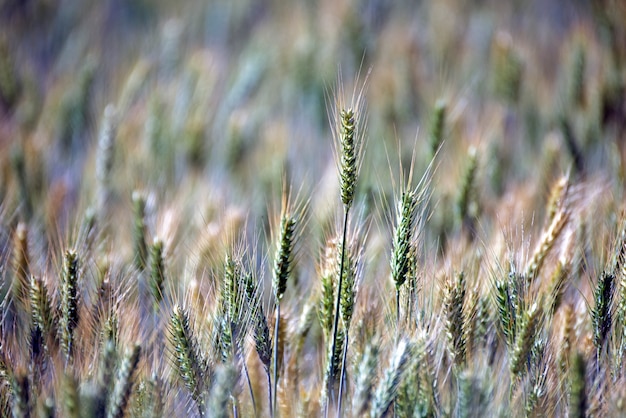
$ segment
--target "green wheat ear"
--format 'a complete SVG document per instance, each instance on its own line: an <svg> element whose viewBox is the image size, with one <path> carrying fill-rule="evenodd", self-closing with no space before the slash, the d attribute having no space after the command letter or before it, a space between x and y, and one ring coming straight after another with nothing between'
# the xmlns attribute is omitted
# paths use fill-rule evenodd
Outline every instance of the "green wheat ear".
<svg viewBox="0 0 626 418"><path fill-rule="evenodd" d="M376 343L369 342L367 345L358 368L355 384L356 390L352 406L355 416L363 416L369 408L373 395L372 390L375 382L377 365L379 360L378 356L379 348Z"/></svg>
<svg viewBox="0 0 626 418"><path fill-rule="evenodd" d="M526 373L532 350L538 335L541 329L542 311L542 304L534 303L524 314L518 331L516 340L513 348L510 366L511 372L514 376L523 377Z"/></svg>
<svg viewBox="0 0 626 418"><path fill-rule="evenodd" d="M38 327L41 331L45 342L49 336L53 334L54 320L52 306L47 288L43 280L39 279L34 276L31 277L30 292L30 296L32 317L34 325ZM46 349L48 348L46 342Z"/></svg>
<svg viewBox="0 0 626 418"><path fill-rule="evenodd" d="M146 242L146 230L145 219L146 199L139 191L134 191L132 195L134 214L133 228L134 256L134 262L136 267L141 271L146 269L148 257L148 248Z"/></svg>
<svg viewBox="0 0 626 418"><path fill-rule="evenodd" d="M71 249L66 251L64 261L61 285L61 319L60 323L61 341L61 345L67 362L69 362L73 355L74 351L74 331L77 326L79 320L78 305L79 301L78 284L78 267L79 261L78 256L75 250Z"/></svg>
<svg viewBox="0 0 626 418"><path fill-rule="evenodd" d="M341 198L346 208L350 208L353 202L357 182L358 168L358 163L360 148L359 139L356 132L356 119L354 110L350 109L342 109L340 113L341 132L340 133L340 143L341 147L340 162Z"/></svg>
<svg viewBox="0 0 626 418"><path fill-rule="evenodd" d="M12 298L20 309L28 311L30 279L30 266L28 245L28 229L25 223L20 222L15 231L13 256L12 261L12 265L14 273L14 278L12 286Z"/></svg>
<svg viewBox="0 0 626 418"><path fill-rule="evenodd" d="M454 282L448 279L444 291L444 308L446 317L445 320L446 332L449 342L450 352L454 361L457 366L463 366L466 360L467 340L466 317L463 309L466 296L466 292L465 277L463 271L456 276Z"/></svg>
<svg viewBox="0 0 626 418"><path fill-rule="evenodd" d="M472 146L468 151L468 160L462 179L457 204L457 209L460 221L464 228L468 228L471 233L478 214L478 200L476 194L476 176L478 168L478 154L476 148Z"/></svg>
<svg viewBox="0 0 626 418"><path fill-rule="evenodd" d="M187 312L179 306L175 304L170 320L170 341L173 349L174 363L181 381L191 394L193 399L197 402L199 410L202 411L204 407L204 402L203 397L204 391L203 384L204 374L200 356L194 336L193 336Z"/></svg>
<svg viewBox="0 0 626 418"><path fill-rule="evenodd" d="M571 366L570 379L569 408L569 417L574 418L582 418L587 417L587 408L588 404L586 378L586 360L580 352L576 352L573 357Z"/></svg>
<svg viewBox="0 0 626 418"><path fill-rule="evenodd" d="M141 350L140 345L136 344L125 356L119 368L115 384L110 401L107 418L123 418L129 401L134 381L133 376L135 373L139 360Z"/></svg>
<svg viewBox="0 0 626 418"><path fill-rule="evenodd" d="M111 185L112 181L111 176L114 162L115 148L115 143L117 131L117 113L116 108L110 104L105 108L98 140L98 149L96 157L96 175L98 183L97 208L100 212L100 216L104 216L104 210L111 193Z"/></svg>
<svg viewBox="0 0 626 418"><path fill-rule="evenodd" d="M446 124L447 108L446 102L442 99L436 101L432 118L430 129L430 136L431 156L434 157L437 153L443 143Z"/></svg>
<svg viewBox="0 0 626 418"><path fill-rule="evenodd" d="M274 261L273 279L272 283L276 301L280 301L284 295L287 286L287 282L291 272L294 254L294 248L296 236L296 218L289 213L284 213L281 217L278 245Z"/></svg>
<svg viewBox="0 0 626 418"><path fill-rule="evenodd" d="M383 378L379 383L372 405L370 412L370 417L375 418L384 417L387 413L393 402L396 397L398 388L402 381L403 375L410 361L413 347L407 340L401 338L394 352L389 365L384 374Z"/></svg>
<svg viewBox="0 0 626 418"><path fill-rule="evenodd" d="M596 287L594 291L594 306L591 311L593 330L593 340L599 356L600 352L610 330L612 321L612 309L615 280L615 276L611 273L603 271L599 279Z"/></svg>
<svg viewBox="0 0 626 418"><path fill-rule="evenodd" d="M321 295L318 310L318 315L321 327L327 342L331 337L333 330L334 298L336 287L336 283L335 276L338 275L336 262L337 254L337 244L335 240L329 240L326 245L321 256L320 267Z"/></svg>
<svg viewBox="0 0 626 418"><path fill-rule="evenodd" d="M165 266L163 252L163 241L156 237L150 249L150 291L153 298L154 310L157 311L160 303L163 299L163 286L165 279Z"/></svg>

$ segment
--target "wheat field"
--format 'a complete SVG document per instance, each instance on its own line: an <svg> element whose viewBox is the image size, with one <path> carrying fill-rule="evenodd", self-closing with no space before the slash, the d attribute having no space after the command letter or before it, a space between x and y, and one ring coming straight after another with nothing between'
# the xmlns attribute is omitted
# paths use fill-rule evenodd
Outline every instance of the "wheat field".
<svg viewBox="0 0 626 418"><path fill-rule="evenodd" d="M570 1L423 0L259 0L166 2L162 0L0 0L0 415L16 417L594 417L626 417L626 64L626 4L619 0Z"/></svg>

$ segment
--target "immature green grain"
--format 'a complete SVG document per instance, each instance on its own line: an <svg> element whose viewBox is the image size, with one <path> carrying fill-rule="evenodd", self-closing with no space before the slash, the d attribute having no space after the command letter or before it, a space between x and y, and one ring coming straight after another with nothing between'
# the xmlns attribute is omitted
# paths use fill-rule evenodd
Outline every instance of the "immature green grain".
<svg viewBox="0 0 626 418"><path fill-rule="evenodd" d="M252 312L252 326L253 336L257 353L266 373L269 373L272 353L272 349L270 332L266 316L263 309L260 289L252 274L245 275L245 289L248 303Z"/></svg>
<svg viewBox="0 0 626 418"><path fill-rule="evenodd" d="M153 299L154 308L156 312L163 298L163 286L165 279L165 266L163 252L163 241L156 237L150 249L150 289Z"/></svg>
<svg viewBox="0 0 626 418"><path fill-rule="evenodd" d="M22 93L22 85L16 65L15 54L12 53L13 47L5 35L0 38L0 104L5 105L11 110L18 102L19 97Z"/></svg>
<svg viewBox="0 0 626 418"><path fill-rule="evenodd" d="M296 218L289 213L284 213L281 218L279 235L278 240L278 246L275 254L273 276L273 285L274 295L277 303L281 300L286 290L287 282L291 272L293 261L295 240L296 238Z"/></svg>
<svg viewBox="0 0 626 418"><path fill-rule="evenodd" d="M319 276L320 275L322 289L318 311L319 321L327 341L331 336L333 324L334 304L334 296L336 284L335 276L337 275L336 256L338 252L335 240L331 240L326 245L321 256Z"/></svg>
<svg viewBox="0 0 626 418"><path fill-rule="evenodd" d="M148 253L148 247L146 241L146 230L145 219L146 199L139 191L133 191L132 198L134 212L133 229L134 261L134 263L138 270L143 271L147 267Z"/></svg>
<svg viewBox="0 0 626 418"><path fill-rule="evenodd" d="M189 319L185 310L179 306L175 304L170 321L170 342L173 348L174 362L180 379L191 394L193 399L198 403L198 408L203 411L203 380L204 376L199 352L189 323Z"/></svg>
<svg viewBox="0 0 626 418"><path fill-rule="evenodd" d="M578 352L573 355L570 376L569 410L568 416L571 418L584 418L588 416L587 413L588 400L586 380L586 361L581 353Z"/></svg>
<svg viewBox="0 0 626 418"><path fill-rule="evenodd" d="M30 289L30 297L33 323L42 331L44 339L53 334L54 320L51 302L47 288L44 281L34 276L31 276Z"/></svg>
<svg viewBox="0 0 626 418"><path fill-rule="evenodd" d="M517 328L516 320L517 318L517 304L516 300L517 296L514 285L513 287L509 280L497 280L495 283L495 293L494 297L497 309L500 328L509 347L513 345L515 341Z"/></svg>
<svg viewBox="0 0 626 418"><path fill-rule="evenodd" d="M478 166L478 158L476 148L470 147L468 154L468 161L462 178L460 190L457 203L457 208L460 219L463 225L471 228L474 219L477 215L476 188L476 174Z"/></svg>
<svg viewBox="0 0 626 418"><path fill-rule="evenodd" d="M340 328L337 333L335 344L327 346L326 359L326 367L324 377L324 383L322 387L322 403L326 408L332 400L331 396L337 388L338 379L337 378L341 370L341 362L346 336L344 329ZM330 388L330 391L324 389Z"/></svg>
<svg viewBox="0 0 626 418"><path fill-rule="evenodd" d="M215 418L229 418L233 411L229 409L229 405L231 402L232 392L237 380L237 375L236 371L231 365L223 364L216 368L215 373L215 378L209 395L206 415ZM237 406L232 406L235 411Z"/></svg>
<svg viewBox="0 0 626 418"><path fill-rule="evenodd" d="M285 193L283 197L283 213L281 217L278 241L274 261L273 278L272 282L276 307L276 314L274 340L274 369L273 394L274 398L272 405L276 406L276 396L279 364L278 363L278 336L280 332L280 302L286 290L287 282L293 266L294 250L296 238L296 218L288 211L288 199ZM273 417L274 412L273 409L271 412Z"/></svg>
<svg viewBox="0 0 626 418"><path fill-rule="evenodd" d="M366 347L362 358L359 364L355 384L356 391L353 398L352 411L355 416L363 416L368 409L373 395L372 390L374 386L376 377L376 371L379 359L378 357L379 349L378 344L369 342Z"/></svg>
<svg viewBox="0 0 626 418"><path fill-rule="evenodd" d="M116 108L110 104L105 108L98 140L98 148L96 156L96 175L98 182L98 200L97 207L101 212L109 200L111 190L111 185L112 181L111 176L114 161L115 147L115 141L117 132Z"/></svg>
<svg viewBox="0 0 626 418"><path fill-rule="evenodd" d="M344 255L343 284L340 297L340 312L345 333L345 340L343 344L343 351L341 359L340 378L340 386L337 411L338 418L342 412L342 396L344 384L347 356L347 352L349 345L349 333L350 325L354 309L356 293L357 266L358 260L352 248L341 249L348 253Z"/></svg>
<svg viewBox="0 0 626 418"><path fill-rule="evenodd" d="M119 368L115 384L110 401L107 416L107 418L123 418L129 401L134 382L133 375L136 371L139 360L141 349L139 344L136 344L125 356Z"/></svg>
<svg viewBox="0 0 626 418"><path fill-rule="evenodd" d="M95 402L97 410L105 411L109 397L113 389L115 373L115 367L118 359L118 355L114 341L112 339L108 339L104 342L100 356L100 362L97 379L98 391Z"/></svg>
<svg viewBox="0 0 626 418"><path fill-rule="evenodd" d="M14 418L27 418L31 416L31 395L29 379L25 371L23 372L18 372L11 376L11 390L13 395L12 404L12 412Z"/></svg>
<svg viewBox="0 0 626 418"><path fill-rule="evenodd" d="M15 173L18 184L18 188L22 206L22 212L26 221L29 221L33 215L33 199L27 176L27 170L23 146L21 144L16 146L12 149L11 156L11 165Z"/></svg>
<svg viewBox="0 0 626 418"><path fill-rule="evenodd" d="M356 188L359 165L360 151L361 144L356 131L356 116L353 109L342 109L340 113L340 121L341 125L340 136L340 143L341 147L340 162L341 199L346 209L351 208L353 201Z"/></svg>
<svg viewBox="0 0 626 418"><path fill-rule="evenodd" d="M64 415L62 416L69 418L80 418L81 406L79 391L79 383L76 377L70 372L67 370L63 378L62 387L62 398Z"/></svg>
<svg viewBox="0 0 626 418"><path fill-rule="evenodd" d="M582 107L586 103L585 88L586 55L585 50L579 42L575 48L571 60L568 90L569 105L573 108Z"/></svg>
<svg viewBox="0 0 626 418"><path fill-rule="evenodd" d="M509 34L505 33L500 33L495 37L494 48L492 58L492 76L494 92L503 99L513 104L517 103L520 99L523 71L523 65L520 57L514 47L513 42Z"/></svg>
<svg viewBox="0 0 626 418"><path fill-rule="evenodd" d="M61 283L61 318L60 322L61 344L67 362L69 362L73 355L74 349L74 332L79 320L78 305L79 301L78 284L78 267L79 261L78 256L75 250L71 249L66 251L64 261Z"/></svg>
<svg viewBox="0 0 626 418"><path fill-rule="evenodd" d="M369 415L373 418L378 418L386 415L396 396L398 387L402 381L403 375L409 363L410 358L412 354L412 346L407 340L401 339L398 343L388 366L381 381L379 382Z"/></svg>
<svg viewBox="0 0 626 418"><path fill-rule="evenodd" d="M467 346L466 323L466 318L463 309L465 301L466 291L464 272L460 272L454 281L448 280L444 292L444 304L446 333L449 341L449 349L456 365L461 367L465 364Z"/></svg>
<svg viewBox="0 0 626 418"><path fill-rule="evenodd" d="M612 321L612 308L614 288L615 276L611 273L603 271L594 290L594 306L591 311L593 330L593 340L599 356L602 347L610 330Z"/></svg>
<svg viewBox="0 0 626 418"><path fill-rule="evenodd" d="M358 261L357 256L352 248L346 248L343 275L343 283L340 298L340 315L347 332L349 329L354 310L356 294L357 266Z"/></svg>
<svg viewBox="0 0 626 418"><path fill-rule="evenodd" d="M534 303L523 315L511 357L510 369L513 376L522 377L526 374L527 368L533 347L536 341L538 334L541 329L541 320L542 310L540 304Z"/></svg>
<svg viewBox="0 0 626 418"><path fill-rule="evenodd" d="M397 208L397 222L394 233L390 264L391 266L391 277L395 285L396 291L396 309L397 321L399 324L400 316L400 289L407 279L410 271L411 263L411 255L413 235L413 230L415 225L417 213L416 211L418 203L417 196L415 190L407 190L402 193L402 196Z"/></svg>
<svg viewBox="0 0 626 418"><path fill-rule="evenodd" d="M446 125L447 105L445 101L440 98L435 104L433 115L431 120L430 131L430 136L431 156L435 157L443 142Z"/></svg>
<svg viewBox="0 0 626 418"><path fill-rule="evenodd" d="M398 206L397 219L397 224L394 231L394 237L391 258L391 277L398 291L406 280L409 272L411 244L413 232L413 228L415 224L417 203L417 197L414 190L408 190L403 193Z"/></svg>
<svg viewBox="0 0 626 418"><path fill-rule="evenodd" d="M455 418L482 417L487 409L490 398L490 390L489 383L478 370L473 372L465 370L458 374L458 396L456 405Z"/></svg>
<svg viewBox="0 0 626 418"><path fill-rule="evenodd" d="M230 322L238 321L240 309L239 298L239 291L240 269L236 262L227 254L224 265L224 277L221 288L221 297L224 308L224 313Z"/></svg>

